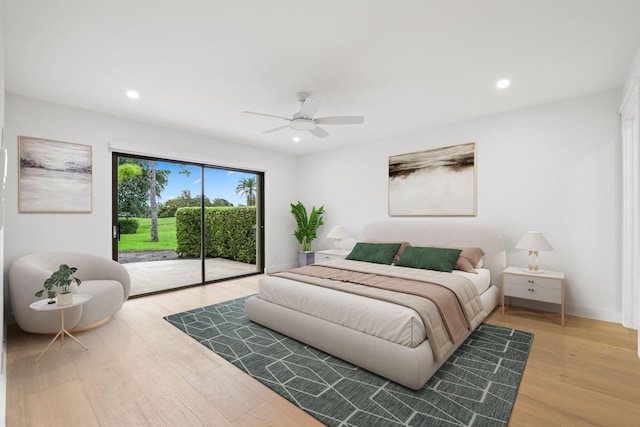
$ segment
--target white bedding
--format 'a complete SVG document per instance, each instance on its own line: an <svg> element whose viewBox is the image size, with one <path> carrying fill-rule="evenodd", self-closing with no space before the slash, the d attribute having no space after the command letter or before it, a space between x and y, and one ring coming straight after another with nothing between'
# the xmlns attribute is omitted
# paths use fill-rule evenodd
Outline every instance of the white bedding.
<svg viewBox="0 0 640 427"><path fill-rule="evenodd" d="M476 287L479 295L481 295L490 287L491 283L490 270L482 268L476 268L475 271L479 274L470 273L458 270L453 270L452 273L458 275L468 278Z"/></svg>
<svg viewBox="0 0 640 427"><path fill-rule="evenodd" d="M303 286L299 283L291 280L277 277L269 277L261 280L260 285L260 298L267 301L289 308L356 330L399 344L413 348L423 342L426 338L426 332L420 316L412 309L395 304L312 285ZM370 313L377 313L373 317Z"/></svg>
<svg viewBox="0 0 640 427"><path fill-rule="evenodd" d="M426 340L426 331L421 317L413 310L407 307L379 300L364 297L344 292L339 292L318 286L306 285L284 278L269 276L260 281L260 298L272 303L299 311L312 316L389 341L412 348L416 347ZM478 274L455 271L454 273L468 278L477 287L481 298L490 286L490 274L488 269L478 269ZM486 307L492 304L483 300ZM373 317L370 313L377 313Z"/></svg>

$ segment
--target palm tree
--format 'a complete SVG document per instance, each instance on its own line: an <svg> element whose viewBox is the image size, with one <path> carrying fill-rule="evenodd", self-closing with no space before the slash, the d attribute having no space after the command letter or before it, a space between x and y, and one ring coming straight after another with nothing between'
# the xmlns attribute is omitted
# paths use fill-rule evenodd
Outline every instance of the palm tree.
<svg viewBox="0 0 640 427"><path fill-rule="evenodd" d="M150 232L151 234L151 242L159 242L158 231L158 213L157 209L156 172L156 164L153 160L149 162L148 178L149 176L150 200L151 226Z"/></svg>
<svg viewBox="0 0 640 427"><path fill-rule="evenodd" d="M256 193L257 183L255 177L251 177L249 178L242 178L239 182L235 190L236 194L240 194L244 197L246 197L247 202L247 206L255 206L256 202Z"/></svg>
<svg viewBox="0 0 640 427"><path fill-rule="evenodd" d="M118 157L118 205L119 213L126 213L133 216L144 217L149 217L150 209L150 185L151 177L149 171L151 166L150 161L134 158ZM168 177L171 171L170 170L156 169L154 174L155 178L155 192L156 197L160 197L162 192L168 183Z"/></svg>

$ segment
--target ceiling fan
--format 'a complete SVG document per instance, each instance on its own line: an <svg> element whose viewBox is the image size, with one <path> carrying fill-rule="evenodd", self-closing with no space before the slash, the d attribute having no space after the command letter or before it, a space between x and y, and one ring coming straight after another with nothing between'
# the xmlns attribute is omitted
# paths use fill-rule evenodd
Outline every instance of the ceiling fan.
<svg viewBox="0 0 640 427"><path fill-rule="evenodd" d="M291 123L265 131L261 133L269 133L284 129L288 127L295 130L304 131L308 131L315 136L319 138L324 138L330 135L328 132L317 125L350 124L361 124L365 121L363 116L337 116L316 118L312 117L317 113L321 105L321 101L310 97L308 92L297 92L297 98L301 105L299 112L294 113L291 118L275 115L247 111L243 111L243 113L282 119Z"/></svg>

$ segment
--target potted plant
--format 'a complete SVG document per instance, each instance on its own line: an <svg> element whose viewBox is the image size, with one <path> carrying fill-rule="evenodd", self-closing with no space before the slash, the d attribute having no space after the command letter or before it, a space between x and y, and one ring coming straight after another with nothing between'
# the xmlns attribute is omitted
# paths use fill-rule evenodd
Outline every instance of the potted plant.
<svg viewBox="0 0 640 427"><path fill-rule="evenodd" d="M309 216L304 205L299 200L297 204L291 204L291 212L295 219L297 224L297 230L293 232L295 237L301 246L301 251L298 252L298 263L300 267L314 262L314 253L311 249L311 243L317 236L317 230L323 223L324 205L317 208L313 206Z"/></svg>
<svg viewBox="0 0 640 427"><path fill-rule="evenodd" d="M58 294L57 303L59 305L67 305L73 303L73 295L70 290L71 283L74 282L79 286L81 283L81 279L71 276L78 271L76 267L71 267L65 264L61 264L58 270L52 274L49 278L44 281L43 289L35 293L35 297L41 297L46 290L48 295L51 298L52 293L55 294L53 287L57 286L61 288L62 292Z"/></svg>
<svg viewBox="0 0 640 427"><path fill-rule="evenodd" d="M48 304L52 304L56 302L55 300L56 296L56 291L52 290L48 290L47 292L47 296L49 300L48 303Z"/></svg>

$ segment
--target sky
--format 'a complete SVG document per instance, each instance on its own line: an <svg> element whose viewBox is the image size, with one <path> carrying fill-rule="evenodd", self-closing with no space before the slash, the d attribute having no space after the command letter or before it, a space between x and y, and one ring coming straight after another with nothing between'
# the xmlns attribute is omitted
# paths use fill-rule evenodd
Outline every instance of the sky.
<svg viewBox="0 0 640 427"><path fill-rule="evenodd" d="M201 168L197 166L187 165L181 165L176 163L157 161L156 166L157 170L165 169L171 171L168 177L168 183L158 200L159 203L163 203L170 199L175 198L180 196L183 190L189 190L192 197L200 194L201 190ZM255 174L206 167L205 170L205 194L212 202L216 198L224 198L235 206L242 205L246 205L246 199L239 194L236 194L235 190L239 182L243 178L255 177ZM187 169L191 171L189 178L184 174L179 173L182 169Z"/></svg>

